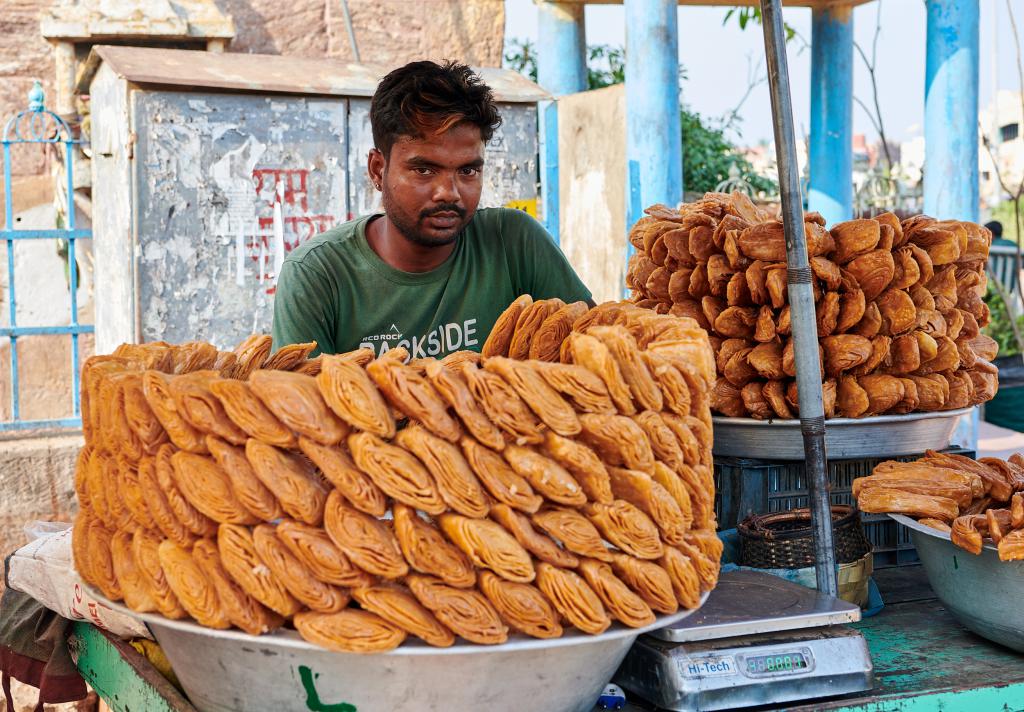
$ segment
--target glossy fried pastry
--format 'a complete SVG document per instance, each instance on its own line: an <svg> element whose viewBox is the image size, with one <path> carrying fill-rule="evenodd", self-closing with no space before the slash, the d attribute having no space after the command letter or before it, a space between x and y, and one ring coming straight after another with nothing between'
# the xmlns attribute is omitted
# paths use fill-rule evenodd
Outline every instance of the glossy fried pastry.
<svg viewBox="0 0 1024 712"><path fill-rule="evenodd" d="M655 458L665 463L674 470L686 462L686 457L674 432L659 413L652 411L645 411L634 417L634 419L644 431L648 438ZM698 452L691 453L699 457ZM695 438L692 443L696 445Z"/></svg>
<svg viewBox="0 0 1024 712"><path fill-rule="evenodd" d="M437 576L450 585L463 588L472 586L476 580L476 573L471 563L463 552L445 539L437 528L420 517L415 510L397 502L393 507L394 519L394 530L404 557L412 569L421 573Z"/></svg>
<svg viewBox="0 0 1024 712"><path fill-rule="evenodd" d="M560 299L554 298L534 302L525 308L518 318L509 346L507 356L516 359L524 359L528 357L533 340L546 319L554 314L566 304Z"/></svg>
<svg viewBox="0 0 1024 712"><path fill-rule="evenodd" d="M256 475L265 486L275 495L285 512L290 516L311 525L318 525L323 521L324 509L327 493L322 481L304 459L292 453L281 450L255 439L249 439L246 444L246 456Z"/></svg>
<svg viewBox="0 0 1024 712"><path fill-rule="evenodd" d="M933 450L927 450L923 461L927 464L973 474L983 481L985 493L991 496L995 500L1001 502L1008 501L1012 495L1012 489L1000 473L993 470L984 463L961 455L937 452ZM981 494L975 491L976 495Z"/></svg>
<svg viewBox="0 0 1024 712"><path fill-rule="evenodd" d="M684 529L689 530L694 521L693 505L690 493L683 478L662 462L656 462L651 476L654 481L666 490L676 503L682 513ZM682 464L678 470L685 468L694 471L688 465Z"/></svg>
<svg viewBox="0 0 1024 712"><path fill-rule="evenodd" d="M307 343L285 345L269 356L260 369L271 370L291 371L308 359L310 354L317 348L317 343L315 341Z"/></svg>
<svg viewBox="0 0 1024 712"><path fill-rule="evenodd" d="M113 572L126 604L131 609L138 612L147 612L157 610L157 605L142 578L139 569L136 565L132 548L133 534L125 530L119 530L113 534L110 543L110 550Z"/></svg>
<svg viewBox="0 0 1024 712"><path fill-rule="evenodd" d="M354 590L351 594L363 609L375 614L394 625L436 647L448 647L454 643L454 634L439 622L430 611L426 608L410 593L406 590L391 584L378 584Z"/></svg>
<svg viewBox="0 0 1024 712"><path fill-rule="evenodd" d="M581 563L579 570L587 583L600 599L611 616L629 627L637 628L655 623L655 615L646 602L613 573L612 568L606 563L592 559L584 559Z"/></svg>
<svg viewBox="0 0 1024 712"><path fill-rule="evenodd" d="M479 518L486 516L489 508L486 494L458 446L430 434L426 429L416 425L410 425L397 434L396 443L415 455L433 476L433 480L444 502L453 510L467 516Z"/></svg>
<svg viewBox="0 0 1024 712"><path fill-rule="evenodd" d="M645 432L638 424L628 417L594 414L585 414L580 417L582 428L582 439L599 453L604 461L611 464L623 464L627 467L646 471L653 467L654 457L650 442Z"/></svg>
<svg viewBox="0 0 1024 712"><path fill-rule="evenodd" d="M1011 531L1011 512L1007 509L990 509L985 512L988 526L988 535L997 546L1004 536Z"/></svg>
<svg viewBox="0 0 1024 712"><path fill-rule="evenodd" d="M663 357L649 352L644 352L643 357L650 372L657 382L663 396L665 409L680 415L689 415L692 399L688 383L685 377L672 363Z"/></svg>
<svg viewBox="0 0 1024 712"><path fill-rule="evenodd" d="M272 337L268 335L251 335L241 342L232 352L237 356L234 364L230 366L228 372L223 374L223 376L244 381L248 379L252 372L262 367L269 356L272 346Z"/></svg>
<svg viewBox="0 0 1024 712"><path fill-rule="evenodd" d="M585 302L579 301L561 307L551 315L543 322L531 341L529 355L530 359L552 362L557 362L562 343L572 330L574 322L590 310Z"/></svg>
<svg viewBox="0 0 1024 712"><path fill-rule="evenodd" d="M551 431L546 433L543 448L544 454L566 469L580 485L584 493L589 500L610 504L613 498L608 474L604 464L594 451L579 441L563 437Z"/></svg>
<svg viewBox="0 0 1024 712"><path fill-rule="evenodd" d="M350 504L361 511L377 517L383 516L387 509L387 499L385 495L369 476L358 468L347 452L340 447L331 447L323 445L303 436L298 440L301 452L312 461L328 481L337 488Z"/></svg>
<svg viewBox="0 0 1024 712"><path fill-rule="evenodd" d="M558 614L544 595L532 585L507 581L489 571L481 571L479 589L495 608L503 620L511 627L530 636L543 639L560 637L563 631Z"/></svg>
<svg viewBox="0 0 1024 712"><path fill-rule="evenodd" d="M1008 561L1024 559L1024 529L1017 529L1005 535L998 543L997 548L999 557L1001 561Z"/></svg>
<svg viewBox="0 0 1024 712"><path fill-rule="evenodd" d="M1024 493L1018 492L1012 496L1010 509L1011 513L1011 525L1013 529L1018 529L1024 527Z"/></svg>
<svg viewBox="0 0 1024 712"><path fill-rule="evenodd" d="M527 583L534 580L535 572L529 553L507 531L498 524L489 520L473 519L449 513L439 516L438 522L446 537L467 555L475 566L490 569L507 580Z"/></svg>
<svg viewBox="0 0 1024 712"><path fill-rule="evenodd" d="M348 558L333 542L322 527L313 527L293 519L283 519L278 524L275 531L278 538L313 574L318 579L326 583L349 588L356 588L370 585L374 581L373 577L355 566Z"/></svg>
<svg viewBox="0 0 1024 712"><path fill-rule="evenodd" d="M960 467L954 462L941 460L937 463L926 459L913 462L906 462L886 461L878 464L873 471L872 478L879 480L883 479L894 480L919 479L969 487L974 498L981 498L986 492L986 484L977 473Z"/></svg>
<svg viewBox="0 0 1024 712"><path fill-rule="evenodd" d="M251 530L240 525L222 524L217 535L218 552L223 566L230 576L245 592L270 609L287 618L298 612L302 606L288 591L284 585L260 558L255 547Z"/></svg>
<svg viewBox="0 0 1024 712"><path fill-rule="evenodd" d="M505 445L505 438L501 431L490 419L474 398L462 373L437 361L431 360L426 367L427 377L443 399L455 412L471 435L486 446L500 451ZM475 361L466 363L475 367Z"/></svg>
<svg viewBox="0 0 1024 712"><path fill-rule="evenodd" d="M321 354L314 358L309 358L297 365L291 369L294 372L315 377L321 372L324 362L324 354Z"/></svg>
<svg viewBox="0 0 1024 712"><path fill-rule="evenodd" d="M398 539L384 522L348 506L339 492L335 491L328 496L324 522L325 529L331 539L355 565L367 572L388 579L397 579L408 573L408 566L402 554Z"/></svg>
<svg viewBox="0 0 1024 712"><path fill-rule="evenodd" d="M247 434L231 420L218 399L209 388L210 384L219 378L217 371L197 371L173 378L169 381L169 389L179 415L195 428L205 433L215 434L233 444L244 444Z"/></svg>
<svg viewBox="0 0 1024 712"><path fill-rule="evenodd" d="M588 500L580 485L569 472L555 461L542 455L531 448L509 444L503 453L506 460L516 473L527 480L535 490L551 501L574 506L582 505Z"/></svg>
<svg viewBox="0 0 1024 712"><path fill-rule="evenodd" d="M853 334L839 334L820 339L824 350L825 360L825 371L828 376L835 377L866 362L872 354L872 342L866 338Z"/></svg>
<svg viewBox="0 0 1024 712"><path fill-rule="evenodd" d="M533 515L532 522L560 542L568 550L582 557L589 557L603 561L610 561L611 555L595 525L576 510L563 507L549 507Z"/></svg>
<svg viewBox="0 0 1024 712"><path fill-rule="evenodd" d="M192 551L192 558L198 568L213 587L223 610L229 621L237 627L252 635L260 635L271 631L281 626L284 621L282 617L268 609L246 593L229 575L222 565L216 543L208 538L197 541Z"/></svg>
<svg viewBox="0 0 1024 712"><path fill-rule="evenodd" d="M159 536L139 528L132 536L132 553L141 580L155 604L158 611L167 618L180 619L188 615L177 599L168 582L160 562L158 551L162 541Z"/></svg>
<svg viewBox="0 0 1024 712"><path fill-rule="evenodd" d="M701 591L710 591L716 586L720 567L720 560L713 560L703 553L701 548L687 541L675 547L692 565L700 582ZM672 547L666 547L666 551Z"/></svg>
<svg viewBox="0 0 1024 712"><path fill-rule="evenodd" d="M852 488L854 497L858 497L861 492L870 489L877 488L890 489L919 494L944 497L954 500L959 507L966 507L971 503L973 496L970 486L964 483L929 479L919 479L913 478L901 479L879 476L854 478Z"/></svg>
<svg viewBox="0 0 1024 712"><path fill-rule="evenodd" d="M472 589L461 589L448 586L438 579L420 574L410 574L405 581L415 597L447 627L466 640L480 644L500 644L507 640L508 630L495 609L483 595Z"/></svg>
<svg viewBox="0 0 1024 712"><path fill-rule="evenodd" d="M606 346L615 360L635 402L639 407L660 411L663 406L663 397L658 384L650 372L642 356L636 341L630 332L621 326L595 326L588 329L588 334L597 338Z"/></svg>
<svg viewBox="0 0 1024 712"><path fill-rule="evenodd" d="M616 497L633 504L649 516L658 527L665 541L674 544L681 542L687 530L687 519L670 493L644 472L613 467L609 468L612 490Z"/></svg>
<svg viewBox="0 0 1024 712"><path fill-rule="evenodd" d="M957 546L975 555L980 555L983 545L982 534L978 529L979 524L983 522L987 525L987 518L983 515L973 515L970 514L958 517L953 521L950 533L951 541ZM941 518L940 521L948 521Z"/></svg>
<svg viewBox="0 0 1024 712"><path fill-rule="evenodd" d="M173 461L174 449L169 445L163 445L158 451L155 461L154 471L158 485L176 519L183 524L190 533L199 536L213 536L217 530L217 523L199 510L184 496L177 483L177 478ZM148 503L151 513L153 510L151 503Z"/></svg>
<svg viewBox="0 0 1024 712"><path fill-rule="evenodd" d="M864 376L860 376L857 380L859 386L863 388L868 399L868 408L863 415L870 416L887 412L901 401L905 395L905 388L901 380L893 376L882 374L871 374Z"/></svg>
<svg viewBox="0 0 1024 712"><path fill-rule="evenodd" d="M621 414L631 415L636 412L629 386L625 380L618 363L607 346L595 337L586 334L572 333L568 340L574 363L587 369L603 381L613 402Z"/></svg>
<svg viewBox="0 0 1024 712"><path fill-rule="evenodd" d="M615 553L610 566L618 577L653 610L666 614L671 614L679 610L672 579L666 570L656 563L639 559L620 553Z"/></svg>
<svg viewBox="0 0 1024 712"><path fill-rule="evenodd" d="M346 609L336 613L320 613L308 611L295 615L294 622L296 629L305 640L330 650L365 654L385 652L398 647L406 638L406 632L375 614L362 610Z"/></svg>
<svg viewBox="0 0 1024 712"><path fill-rule="evenodd" d="M191 505L215 522L234 524L255 524L261 520L249 511L236 496L232 488L230 479L211 457L178 451L171 458L175 484Z"/></svg>
<svg viewBox="0 0 1024 712"><path fill-rule="evenodd" d="M918 520L918 523L925 525L946 533L951 533L952 530L949 524L940 520L931 518L923 518Z"/></svg>
<svg viewBox="0 0 1024 712"><path fill-rule="evenodd" d="M182 521L178 519L170 505L167 497L160 485L156 475L155 461L148 463L144 460L138 471L139 477L140 489L147 493L146 508L152 522L165 537L185 548L191 546L195 539L195 535ZM180 493L176 493L177 498L181 498ZM173 478L169 482L173 487ZM210 521L209 526L214 526Z"/></svg>
<svg viewBox="0 0 1024 712"><path fill-rule="evenodd" d="M128 425L147 453L154 453L158 447L169 439L166 432L147 402L143 388L141 373L133 372L121 382L121 402L123 402L123 422Z"/></svg>
<svg viewBox="0 0 1024 712"><path fill-rule="evenodd" d="M121 499L130 514L135 527L151 528L154 522L147 503L150 493L143 490L139 480L138 469L144 467L151 468L155 467L155 461L153 457L147 456L140 460L137 468L123 458L118 460L118 476L117 486ZM80 506L86 501L79 495Z"/></svg>
<svg viewBox="0 0 1024 712"><path fill-rule="evenodd" d="M830 232L835 241L836 249L831 258L840 264L845 264L855 257L874 249L880 240L881 234L880 224L875 219L856 219L839 223L833 226Z"/></svg>
<svg viewBox="0 0 1024 712"><path fill-rule="evenodd" d="M169 387L170 377L157 371L146 371L143 375L143 392L150 407L174 445L179 448L199 454L206 453L204 433L195 428L179 415Z"/></svg>
<svg viewBox="0 0 1024 712"><path fill-rule="evenodd" d="M526 294L515 299L498 318L483 346L481 352L484 357L501 356L507 356L518 321L524 310L533 304L533 300L530 295Z"/></svg>
<svg viewBox="0 0 1024 712"><path fill-rule="evenodd" d="M198 341L190 341L175 347L173 353L173 374L186 374L196 371L212 368L219 355L218 350L210 344Z"/></svg>
<svg viewBox="0 0 1024 712"><path fill-rule="evenodd" d="M576 556L560 547L551 539L533 528L530 518L505 505L498 504L491 508L491 517L513 535L518 542L529 552L538 559L565 568L575 568L579 562Z"/></svg>
<svg viewBox="0 0 1024 712"><path fill-rule="evenodd" d="M854 259L844 266L845 268L855 280L864 294L867 301L875 300L891 283L895 275L895 263L891 252L884 250L873 250Z"/></svg>
<svg viewBox="0 0 1024 712"><path fill-rule="evenodd" d="M862 491L858 499L858 505L862 511L870 513L882 513L893 512L906 514L910 516L934 518L949 522L954 520L958 514L958 508L956 502L950 498L924 495L889 489L875 488Z"/></svg>
<svg viewBox="0 0 1024 712"><path fill-rule="evenodd" d="M249 384L253 392L282 423L296 432L326 445L335 445L342 441L349 431L349 427L330 410L321 395L315 377L287 371L261 369L250 375Z"/></svg>
<svg viewBox="0 0 1024 712"><path fill-rule="evenodd" d="M168 540L164 540L158 547L158 556L167 581L178 600L191 617L204 626L219 629L230 628L230 621L221 605L214 586L205 576L192 558L191 553Z"/></svg>
<svg viewBox="0 0 1024 712"><path fill-rule="evenodd" d="M530 366L508 358L495 357L484 361L485 370L495 373L511 386L536 415L550 428L561 435L572 436L579 433L580 425L573 408Z"/></svg>
<svg viewBox="0 0 1024 712"><path fill-rule="evenodd" d="M226 413L233 423L250 436L279 447L292 448L296 446L296 438L293 432L283 424L256 396L245 381L224 378L210 382L209 389L218 398Z"/></svg>
<svg viewBox="0 0 1024 712"><path fill-rule="evenodd" d="M537 371L549 386L568 398L578 412L615 414L616 410L604 381L595 374L580 365L531 361L526 364Z"/></svg>
<svg viewBox="0 0 1024 712"><path fill-rule="evenodd" d="M612 622L600 599L581 577L571 571L557 568L541 561L537 566L537 585L559 612L563 616L575 627L587 633L594 635L604 632Z"/></svg>
<svg viewBox="0 0 1024 712"><path fill-rule="evenodd" d="M724 378L717 378L710 392L711 406L715 411L730 417L744 417L747 411L742 396L741 390Z"/></svg>
<svg viewBox="0 0 1024 712"><path fill-rule="evenodd" d="M320 392L327 404L336 415L354 428L387 439L393 438L396 431L395 422L388 407L380 393L363 368L358 363L340 356L323 356L323 365L315 380Z"/></svg>
<svg viewBox="0 0 1024 712"><path fill-rule="evenodd" d="M388 443L368 433L362 432L349 436L348 445L356 465L369 476L383 492L399 501L433 514L439 514L447 508L431 475L415 456L406 449ZM411 436L402 438L401 443L405 444L417 438Z"/></svg>
<svg viewBox="0 0 1024 712"><path fill-rule="evenodd" d="M656 559L662 557L664 549L657 526L642 510L624 500L618 499L611 504L588 503L583 509L584 514L598 529L604 538L626 553L641 559Z"/></svg>
<svg viewBox="0 0 1024 712"><path fill-rule="evenodd" d="M327 613L339 611L348 604L349 596L345 590L322 582L279 540L272 525L260 524L253 529L253 544L258 556L274 575L297 600L312 610Z"/></svg>
<svg viewBox="0 0 1024 712"><path fill-rule="evenodd" d="M870 402L866 390L859 384L858 379L851 376L842 376L838 382L836 404L837 412L844 418L858 418L865 414L870 406Z"/></svg>
<svg viewBox="0 0 1024 712"><path fill-rule="evenodd" d="M260 520L271 521L283 517L283 510L273 493L262 483L253 470L246 457L244 448L235 447L212 435L207 435L207 446L221 471L227 475L233 494L245 509Z"/></svg>
<svg viewBox="0 0 1024 712"><path fill-rule="evenodd" d="M500 454L482 445L471 438L465 436L460 442L463 453L475 473L490 495L499 502L524 512L532 513L538 510L543 500L533 489L527 480L515 472Z"/></svg>
<svg viewBox="0 0 1024 712"><path fill-rule="evenodd" d="M521 444L543 442L542 424L512 387L496 374L474 367L467 366L463 371L472 394L492 422L511 437L514 441Z"/></svg>

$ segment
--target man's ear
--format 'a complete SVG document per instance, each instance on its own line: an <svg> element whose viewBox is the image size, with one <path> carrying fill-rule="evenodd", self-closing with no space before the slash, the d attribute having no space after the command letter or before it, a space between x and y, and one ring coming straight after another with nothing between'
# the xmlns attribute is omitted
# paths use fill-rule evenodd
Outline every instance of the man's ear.
<svg viewBox="0 0 1024 712"><path fill-rule="evenodd" d="M376 148L372 148L368 154L368 171L371 182L378 190L381 190L386 162L383 153Z"/></svg>

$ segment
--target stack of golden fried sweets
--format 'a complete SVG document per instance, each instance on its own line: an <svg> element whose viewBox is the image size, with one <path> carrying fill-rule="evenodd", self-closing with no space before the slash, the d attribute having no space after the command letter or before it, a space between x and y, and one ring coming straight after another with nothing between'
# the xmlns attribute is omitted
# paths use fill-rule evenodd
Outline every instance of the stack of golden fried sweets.
<svg viewBox="0 0 1024 712"><path fill-rule="evenodd" d="M891 213L839 223L827 230L819 213L807 213L804 223L815 299L826 416L859 417L961 408L990 400L997 390L996 343L978 330L989 322L989 311L982 299L986 290L985 266L992 238L990 231L973 223L918 216L901 221ZM629 238L637 250L629 265L627 281L638 304L657 311L692 317L710 332L719 377L712 392L712 409L726 416L787 419L797 417L796 376L787 281L786 247L782 223L741 194L707 193L703 199L674 210L655 205L633 228Z"/></svg>
<svg viewBox="0 0 1024 712"><path fill-rule="evenodd" d="M433 646L450 646L457 637L479 644L500 644L513 632L541 638L558 637L567 626L598 635L615 620L632 627L651 624L657 615L694 607L717 580L720 545L715 535L709 395L714 363L706 335L692 320L661 316L631 305L564 308L525 297L509 308L488 344L491 358L468 352L408 363L405 349L393 349L375 360L368 350L308 359L314 344L289 346L271 355L269 337L252 336L231 353L203 343L128 345L88 361L83 372L83 417L86 443L77 461L76 486L80 507L73 530L74 561L83 579L132 609L257 634L292 625L305 639L331 649L371 653L395 648L410 634ZM537 342L553 360L511 358L506 354L529 355Z"/></svg>

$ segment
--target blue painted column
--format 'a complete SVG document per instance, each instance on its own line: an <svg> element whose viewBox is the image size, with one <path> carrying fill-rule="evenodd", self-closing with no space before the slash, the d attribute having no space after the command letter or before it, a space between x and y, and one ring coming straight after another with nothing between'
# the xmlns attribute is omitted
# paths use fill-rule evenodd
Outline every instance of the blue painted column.
<svg viewBox="0 0 1024 712"><path fill-rule="evenodd" d="M822 214L829 225L852 218L853 185L852 180L853 88L853 19L850 5L828 8L815 8L812 12L811 103L808 208Z"/></svg>
<svg viewBox="0 0 1024 712"><path fill-rule="evenodd" d="M676 0L625 0L626 38L626 96L627 230L641 217L643 208L655 203L673 206L682 200L682 143L680 117L677 4Z"/></svg>
<svg viewBox="0 0 1024 712"><path fill-rule="evenodd" d="M924 212L938 218L977 221L979 217L978 134L979 74L979 0L927 0L927 44L925 106ZM976 449L978 437L978 410L974 409L971 416L962 418L953 436L953 442Z"/></svg>
<svg viewBox="0 0 1024 712"><path fill-rule="evenodd" d="M543 1L537 3L539 19L537 56L538 66L538 83L555 97L582 91L587 88L586 48L583 4ZM539 104L541 173L541 195L545 227L558 243L559 239L559 185L557 101L546 101Z"/></svg>

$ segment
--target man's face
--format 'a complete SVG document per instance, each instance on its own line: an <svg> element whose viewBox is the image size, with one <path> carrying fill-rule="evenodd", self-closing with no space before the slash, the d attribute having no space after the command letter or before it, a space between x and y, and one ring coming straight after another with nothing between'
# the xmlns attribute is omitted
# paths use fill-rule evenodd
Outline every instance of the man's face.
<svg viewBox="0 0 1024 712"><path fill-rule="evenodd" d="M451 244L472 217L478 205L481 192L484 145L479 128L463 123L440 135L423 138L400 137L395 143L386 159L375 148L370 154L370 173L373 178L379 170L383 207L390 221L411 243L427 247L437 247Z"/></svg>

